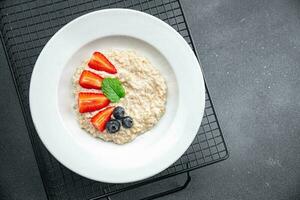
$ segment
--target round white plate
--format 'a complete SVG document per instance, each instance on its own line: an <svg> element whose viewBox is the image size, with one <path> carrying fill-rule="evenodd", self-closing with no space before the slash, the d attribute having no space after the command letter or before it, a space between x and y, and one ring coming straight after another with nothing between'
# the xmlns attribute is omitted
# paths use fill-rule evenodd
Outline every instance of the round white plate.
<svg viewBox="0 0 300 200"><path fill-rule="evenodd" d="M162 21L150 15L137 11L125 9L109 9L89 13L74 20L63 27L53 36L43 49L36 62L31 79L30 90L30 105L32 117L35 127L43 143L56 159L73 171L85 177L99 181L113 183L122 183L136 181L155 175L165 169L177 160L187 149L196 135L202 119L205 101L205 93L203 77L199 64L192 50L183 38L171 27ZM88 59L94 51L100 51L105 49L133 49L139 54L146 56L161 72L165 79L168 87L166 113L153 129L136 138L133 142L123 145L117 145L94 138L80 128L73 110L74 99L72 95L72 77L75 70L82 62Z"/></svg>

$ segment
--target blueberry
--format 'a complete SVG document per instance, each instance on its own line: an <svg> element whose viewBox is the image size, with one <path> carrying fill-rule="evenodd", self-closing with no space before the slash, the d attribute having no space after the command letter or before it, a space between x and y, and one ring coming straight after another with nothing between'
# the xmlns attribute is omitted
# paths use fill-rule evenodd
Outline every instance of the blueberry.
<svg viewBox="0 0 300 200"><path fill-rule="evenodd" d="M115 132L119 131L121 125L119 121L114 119L111 119L111 120L107 122L106 127L107 131L110 133L117 133Z"/></svg>
<svg viewBox="0 0 300 200"><path fill-rule="evenodd" d="M122 119L124 117L125 113L125 111L123 107L119 106L117 106L113 111L113 116L117 119Z"/></svg>
<svg viewBox="0 0 300 200"><path fill-rule="evenodd" d="M133 119L131 117L127 116L122 119L122 124L124 128L131 128L133 125Z"/></svg>

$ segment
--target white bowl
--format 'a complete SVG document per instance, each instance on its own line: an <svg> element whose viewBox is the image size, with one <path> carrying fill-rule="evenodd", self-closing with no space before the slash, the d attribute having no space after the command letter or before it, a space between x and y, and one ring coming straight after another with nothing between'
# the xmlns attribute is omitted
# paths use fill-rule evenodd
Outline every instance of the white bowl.
<svg viewBox="0 0 300 200"><path fill-rule="evenodd" d="M73 171L88 178L99 181L113 183L121 183L137 181L154 175L165 169L177 160L187 149L196 135L202 119L205 101L205 93L203 77L199 64L192 50L183 38L171 27L162 21L150 15L137 11L125 9L108 9L90 13L73 20L58 31L48 42L40 54L33 70L30 87L30 107L33 121L36 129L43 143L56 159ZM94 138L80 128L73 110L74 100L72 93L71 79L76 68L85 60L89 58L94 51L104 49L132 49L145 56L158 68L166 80L168 92L166 113L153 129L136 138L133 142L123 145L117 145Z"/></svg>

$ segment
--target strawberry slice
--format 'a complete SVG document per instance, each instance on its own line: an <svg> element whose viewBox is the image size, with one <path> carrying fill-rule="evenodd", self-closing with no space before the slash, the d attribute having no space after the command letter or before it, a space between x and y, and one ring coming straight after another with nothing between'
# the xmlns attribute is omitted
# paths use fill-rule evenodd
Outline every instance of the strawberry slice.
<svg viewBox="0 0 300 200"><path fill-rule="evenodd" d="M90 60L88 64L89 67L96 70L108 72L107 73L113 74L117 73L117 71L115 67L102 53L98 52L94 52L91 59Z"/></svg>
<svg viewBox="0 0 300 200"><path fill-rule="evenodd" d="M110 119L114 109L114 107L108 107L104 109L99 112L94 116L92 117L91 122L99 131L103 132L105 129L106 124Z"/></svg>
<svg viewBox="0 0 300 200"><path fill-rule="evenodd" d="M79 80L79 84L84 88L91 89L100 89L102 85L103 77L99 76L99 75L87 70L84 70L81 75Z"/></svg>
<svg viewBox="0 0 300 200"><path fill-rule="evenodd" d="M97 110L99 110L109 105L110 101L106 96L100 93L96 93L80 92L78 98L79 113L91 112Z"/></svg>

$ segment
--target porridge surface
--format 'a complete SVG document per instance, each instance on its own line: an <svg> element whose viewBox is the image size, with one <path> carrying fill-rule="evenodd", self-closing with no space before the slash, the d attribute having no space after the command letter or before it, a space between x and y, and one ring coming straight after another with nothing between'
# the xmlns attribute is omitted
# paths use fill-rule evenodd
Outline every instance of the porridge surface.
<svg viewBox="0 0 300 200"><path fill-rule="evenodd" d="M94 70L88 67L87 62L82 63L82 65L78 67L73 77L73 92L75 99L74 109L76 113L80 126L89 133L95 137L98 137L106 141L111 141L117 144L123 144L131 141L141 134L155 126L165 112L167 91L167 87L164 79L158 70L145 58L137 54L133 51L127 50L117 51L119 50L111 50L103 53L117 69L117 74L109 74L105 72ZM98 131L92 124L90 121L91 117L95 115L98 111L86 113L79 113L78 109L77 100L79 92L89 92L102 93L101 90L89 89L84 89L79 85L78 81L81 74L84 69L91 71L100 75L103 77L116 77L121 81L126 92L126 96L117 103L110 103L110 105L117 106L122 106L125 110L125 115L132 116L134 124L132 128L126 129L122 127L120 129L117 133L113 134L107 133L106 130L103 132Z"/></svg>

